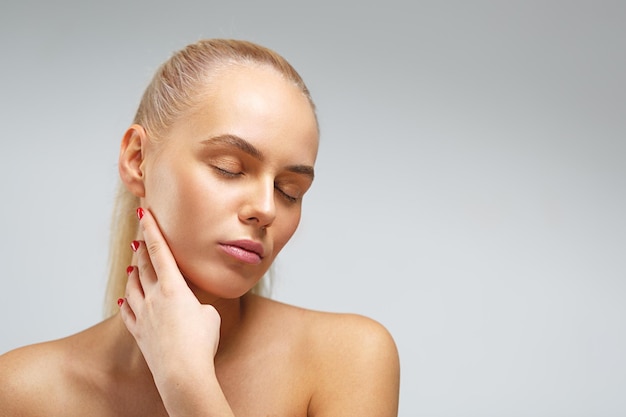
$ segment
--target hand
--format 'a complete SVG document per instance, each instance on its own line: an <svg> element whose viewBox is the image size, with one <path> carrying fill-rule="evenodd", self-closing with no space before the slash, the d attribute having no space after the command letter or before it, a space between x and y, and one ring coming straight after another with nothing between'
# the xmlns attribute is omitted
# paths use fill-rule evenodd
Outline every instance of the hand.
<svg viewBox="0 0 626 417"><path fill-rule="evenodd" d="M178 388L203 378L214 377L215 373L213 360L219 343L220 325L220 316L213 306L201 304L187 285L165 240L154 218L148 210L137 209L144 241L134 241L131 246L135 249L137 266L130 267L125 299L121 307L121 316L124 323L135 339L152 373L161 395L173 385Z"/></svg>

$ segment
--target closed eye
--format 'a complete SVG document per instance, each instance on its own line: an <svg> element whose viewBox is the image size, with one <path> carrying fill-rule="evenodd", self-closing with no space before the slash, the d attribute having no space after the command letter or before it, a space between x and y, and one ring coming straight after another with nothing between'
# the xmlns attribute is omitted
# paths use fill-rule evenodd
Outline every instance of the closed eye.
<svg viewBox="0 0 626 417"><path fill-rule="evenodd" d="M212 168L220 175L229 178L234 178L243 175L243 173L241 172L235 172L213 165Z"/></svg>
<svg viewBox="0 0 626 417"><path fill-rule="evenodd" d="M301 197L295 197L287 193L280 188L276 185L275 184L275 189L286 201L290 203L294 203L301 199Z"/></svg>

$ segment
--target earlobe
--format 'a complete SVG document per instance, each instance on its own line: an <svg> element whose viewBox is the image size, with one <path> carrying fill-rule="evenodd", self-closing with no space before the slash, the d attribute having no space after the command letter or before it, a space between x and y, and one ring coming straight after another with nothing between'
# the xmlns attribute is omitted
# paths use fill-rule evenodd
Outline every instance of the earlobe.
<svg viewBox="0 0 626 417"><path fill-rule="evenodd" d="M144 128L138 124L133 124L127 129L121 142L118 166L120 177L125 186L131 193L140 198L145 196L144 175L143 170L144 152L147 139L147 134Z"/></svg>

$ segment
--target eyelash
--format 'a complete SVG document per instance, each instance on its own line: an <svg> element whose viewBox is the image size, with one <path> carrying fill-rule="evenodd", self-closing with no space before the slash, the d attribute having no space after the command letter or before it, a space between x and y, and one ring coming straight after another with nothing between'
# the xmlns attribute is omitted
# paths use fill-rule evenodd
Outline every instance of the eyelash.
<svg viewBox="0 0 626 417"><path fill-rule="evenodd" d="M229 171L219 167L215 166L212 167L219 173L217 174L219 174L228 178L234 178L242 175L242 172L237 172L237 173Z"/></svg>
<svg viewBox="0 0 626 417"><path fill-rule="evenodd" d="M241 172L235 173L216 166L212 167L221 175L227 178L235 178L240 176L244 173ZM289 203L296 203L299 199L298 197L294 197L286 193L275 185L274 187L277 192Z"/></svg>
<svg viewBox="0 0 626 417"><path fill-rule="evenodd" d="M296 203L299 199L300 198L294 197L286 193L282 190L276 186L273 188L278 191L281 196L287 200L287 202L292 203Z"/></svg>

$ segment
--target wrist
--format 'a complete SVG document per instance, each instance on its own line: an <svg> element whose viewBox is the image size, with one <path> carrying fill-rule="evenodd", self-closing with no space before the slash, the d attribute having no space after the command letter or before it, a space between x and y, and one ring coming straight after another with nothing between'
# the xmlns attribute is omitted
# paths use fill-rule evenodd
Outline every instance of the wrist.
<svg viewBox="0 0 626 417"><path fill-rule="evenodd" d="M169 416L172 417L182 416L187 417L191 416L214 417L233 417L233 414L220 385L214 372L211 372L200 375L184 375L176 374L156 384Z"/></svg>

